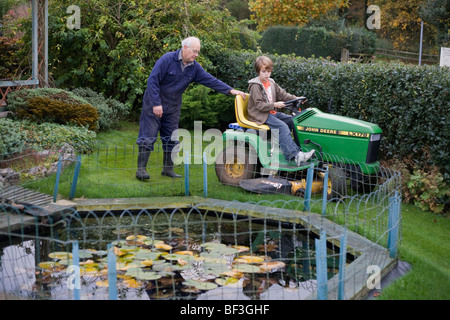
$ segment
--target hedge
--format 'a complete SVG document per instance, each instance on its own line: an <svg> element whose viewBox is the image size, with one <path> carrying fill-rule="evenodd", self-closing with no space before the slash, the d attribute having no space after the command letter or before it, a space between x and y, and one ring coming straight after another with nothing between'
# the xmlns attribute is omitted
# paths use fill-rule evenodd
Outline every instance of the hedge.
<svg viewBox="0 0 450 320"><path fill-rule="evenodd" d="M309 27L281 26L275 26L267 29L262 36L260 43L262 51L274 54L293 54L303 57L329 57L334 60L340 60L341 51L344 47L353 53L364 53L371 54L375 53L376 47L376 35L362 28L346 28L339 32L330 31L322 27Z"/></svg>
<svg viewBox="0 0 450 320"><path fill-rule="evenodd" d="M308 97L312 106L328 112L328 103L332 98L333 102L330 112L379 124L383 131L383 139L380 156L385 159L398 158L412 158L418 168L438 166L446 182L450 182L450 166L448 159L450 132L448 117L450 110L450 71L448 67L430 66L413 66L396 63L384 64L377 63L369 64L335 63L327 60L299 58L292 56L268 55L274 60L274 71L272 75L276 82L289 92L298 96L302 95ZM253 64L258 54L249 52L235 52L231 51L213 58L214 65L221 66L214 71L215 76L231 86L243 90L247 90L248 80L256 76ZM233 112L234 105L227 105L228 112Z"/></svg>

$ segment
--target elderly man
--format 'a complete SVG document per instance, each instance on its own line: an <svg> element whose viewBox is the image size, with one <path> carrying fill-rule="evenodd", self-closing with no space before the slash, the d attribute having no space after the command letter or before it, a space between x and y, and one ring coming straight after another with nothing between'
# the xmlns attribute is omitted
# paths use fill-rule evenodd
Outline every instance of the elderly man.
<svg viewBox="0 0 450 320"><path fill-rule="evenodd" d="M140 122L140 128L137 142L139 149L136 178L140 180L145 180L150 178L146 169L148 160L159 132L163 148L163 166L162 175L176 178L181 176L173 172L173 161L171 155L172 149L180 142L171 140L172 133L178 128L183 93L191 82L199 83L223 94L241 95L245 100L245 93L234 89L206 72L196 60L200 52L201 47L200 40L194 37L188 37L181 42L182 48L176 51L166 53L156 62L147 82L147 88L144 94Z"/></svg>

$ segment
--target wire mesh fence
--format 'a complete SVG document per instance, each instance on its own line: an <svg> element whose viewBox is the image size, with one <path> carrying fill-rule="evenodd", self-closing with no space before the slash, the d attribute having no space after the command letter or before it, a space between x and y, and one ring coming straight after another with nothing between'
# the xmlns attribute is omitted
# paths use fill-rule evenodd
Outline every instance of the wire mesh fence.
<svg viewBox="0 0 450 320"><path fill-rule="evenodd" d="M247 164L239 152L224 158L223 167L210 160L222 157L221 150L208 154L202 146L181 150L174 169L182 178L161 177L163 166L162 146L157 142L147 167L151 180L143 181L136 179L138 148L131 140L100 141L93 152L78 155L69 148L42 153L26 153L3 162L0 198L1 240L0 291L5 298L62 299L347 299L360 297L364 291L377 285L378 277L395 263L401 238L400 225L400 173L377 165L367 170L359 163L335 156L323 154L316 161L316 165L305 164L304 170L266 170L258 160L238 183L229 183L221 178L221 170L233 177L240 175Z"/></svg>

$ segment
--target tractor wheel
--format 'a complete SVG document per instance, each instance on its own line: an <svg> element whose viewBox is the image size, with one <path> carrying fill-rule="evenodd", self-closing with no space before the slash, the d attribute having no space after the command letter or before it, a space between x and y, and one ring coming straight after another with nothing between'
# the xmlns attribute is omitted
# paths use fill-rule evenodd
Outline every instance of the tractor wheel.
<svg viewBox="0 0 450 320"><path fill-rule="evenodd" d="M327 189L328 191L327 200L333 201L337 201L347 195L347 177L345 172L342 168L334 166L329 166L329 176Z"/></svg>
<svg viewBox="0 0 450 320"><path fill-rule="evenodd" d="M218 156L215 165L216 174L220 182L226 185L230 185L239 186L239 181L246 179L250 179L254 177L257 166L255 158L250 156L250 152L255 152L253 148L239 148L235 146L225 148Z"/></svg>
<svg viewBox="0 0 450 320"><path fill-rule="evenodd" d="M350 187L355 191L359 193L371 193L377 184L377 176L375 175L367 175L362 173L360 168L361 167L352 165L351 167L350 165Z"/></svg>

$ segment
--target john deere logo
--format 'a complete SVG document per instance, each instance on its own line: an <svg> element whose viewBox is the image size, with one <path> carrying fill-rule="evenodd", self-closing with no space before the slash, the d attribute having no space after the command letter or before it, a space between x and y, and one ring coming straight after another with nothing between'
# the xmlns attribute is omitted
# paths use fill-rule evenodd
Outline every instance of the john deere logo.
<svg viewBox="0 0 450 320"><path fill-rule="evenodd" d="M369 133L365 133L349 131L337 130L321 128L307 127L301 126L297 126L298 131L312 132L324 134L338 135L355 137L364 138L369 138L370 134Z"/></svg>

